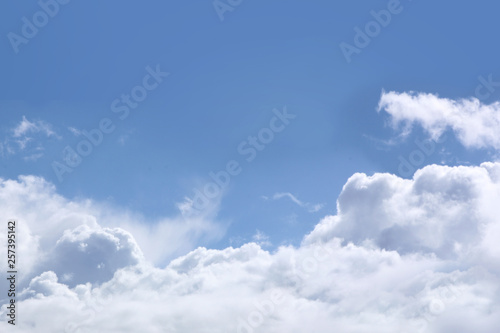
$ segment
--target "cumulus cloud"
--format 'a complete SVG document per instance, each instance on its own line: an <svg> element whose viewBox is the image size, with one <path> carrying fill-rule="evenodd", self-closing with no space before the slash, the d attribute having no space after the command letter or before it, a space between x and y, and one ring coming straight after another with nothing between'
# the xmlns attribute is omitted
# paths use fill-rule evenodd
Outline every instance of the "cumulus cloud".
<svg viewBox="0 0 500 333"><path fill-rule="evenodd" d="M498 209L494 204L500 200L500 183L498 175L500 171L500 164L487 162L477 167L452 167L431 165L417 171L409 181L390 174L377 174L370 176L358 173L352 176L344 186L337 203L338 215L325 217L306 238L307 242L319 241L333 237L340 237L356 244L371 242L378 247L403 253L431 253L446 258L455 258L469 257L496 227ZM496 251L496 246L489 249Z"/></svg>
<svg viewBox="0 0 500 333"><path fill-rule="evenodd" d="M404 134L408 134L411 130L412 126L416 124L421 126L436 141L447 129L451 129L464 146L472 148L489 148L500 149L500 141L500 102L495 102L491 104L484 104L475 97L454 100L427 93L404 92L400 93L392 91L382 93L378 107L378 111L385 110L391 117L391 123L394 128L402 129Z"/></svg>
<svg viewBox="0 0 500 333"><path fill-rule="evenodd" d="M500 330L500 255L499 236L500 163L484 163L473 167L428 166L416 172L413 179L404 179L388 174L355 174L346 183L338 199L338 215L325 217L303 240L299 247L282 246L271 252L252 242L239 247L216 250L200 247L171 261L167 266L153 265L137 240L135 230L107 225L108 215L100 213L93 202L74 202L56 195L51 185L38 178L26 177L16 181L2 181L0 188L0 199L11 199L4 207L9 215L27 210L22 217L20 239L30 239L30 245L19 250L26 258L47 254L43 265L27 274L19 303L20 319L16 331L79 332L330 332L413 332L417 333L478 332L490 333ZM73 256L90 271L86 274L74 263L57 264ZM4 306L0 312L0 331L8 328Z"/></svg>
<svg viewBox="0 0 500 333"><path fill-rule="evenodd" d="M259 230L257 230L255 234L252 237L253 242L257 244L262 247L267 247L272 245L272 244L269 239L269 235L268 237L266 234Z"/></svg>
<svg viewBox="0 0 500 333"><path fill-rule="evenodd" d="M18 230L20 234L19 251L22 255L22 263L21 278L27 278L31 274L38 273L47 268L61 274L65 274L69 281L79 281L77 269L79 265L88 270L97 278L100 272L108 277L118 267L137 262L141 252L153 263L161 265L183 253L193 249L202 237L209 240L220 238L224 233L224 228L206 216L189 219L181 216L148 220L140 214L90 200L70 200L57 194L55 186L39 177L29 176L22 176L17 180L8 180L0 179L0 218L5 221L14 217L18 219ZM5 230L1 229L0 237L6 237ZM71 263L71 258L79 258L75 262ZM6 254L3 246L0 253ZM65 272L65 267L73 269Z"/></svg>
<svg viewBox="0 0 500 333"><path fill-rule="evenodd" d="M50 256L53 260L52 267L46 267L53 270L59 276L63 277L64 281L70 286L74 286L78 284L84 284L88 282L95 283L101 283L107 281L113 277L114 272L120 268L132 265L139 263L142 258L142 253L134 240L130 234L122 229L118 228L92 228L87 225L83 225L71 230L66 230L58 241Z"/></svg>

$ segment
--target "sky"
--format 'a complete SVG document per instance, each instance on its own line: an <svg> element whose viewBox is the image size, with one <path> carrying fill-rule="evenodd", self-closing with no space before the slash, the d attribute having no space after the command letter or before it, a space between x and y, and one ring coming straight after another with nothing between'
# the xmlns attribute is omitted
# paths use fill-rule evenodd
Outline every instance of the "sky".
<svg viewBox="0 0 500 333"><path fill-rule="evenodd" d="M8 219L17 219L19 270L17 281L17 328L9 323L6 292L0 292L0 330L27 332L305 332L395 332L492 332L500 329L499 249L500 149L500 49L495 41L500 5L494 2L435 2L419 0L280 2L233 0L163 2L41 0L6 3L0 13L0 198L1 240L6 245ZM7 258L7 246L0 245L0 257ZM8 270L4 259L1 276ZM9 289L4 278L0 288Z"/></svg>

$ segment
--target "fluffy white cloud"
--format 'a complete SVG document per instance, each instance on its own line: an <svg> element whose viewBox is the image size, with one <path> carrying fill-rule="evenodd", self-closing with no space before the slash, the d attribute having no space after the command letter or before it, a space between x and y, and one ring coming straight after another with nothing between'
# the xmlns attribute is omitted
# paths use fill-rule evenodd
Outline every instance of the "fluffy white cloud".
<svg viewBox="0 0 500 333"><path fill-rule="evenodd" d="M0 179L0 218L4 221L14 217L18 219L19 251L22 255L22 266L21 275L23 279L33 273L45 269L54 270L59 273L63 273L60 254L68 256L65 260L76 260L87 260L86 264L79 261L72 264L76 270L78 264L92 270L102 263L100 270L112 275L113 270L108 269L119 262L126 265L136 262L143 252L153 263L160 265L179 255L193 249L200 238L215 239L222 236L225 229L203 216L188 218L178 217L147 221L145 217L132 212L89 200L69 200L56 193L55 186L38 177L30 176L21 176L18 181ZM72 273L74 279L79 279L74 272L64 272L69 282ZM6 256L6 247L0 247L0 255ZM6 230L0 229L0 237L5 237Z"/></svg>
<svg viewBox="0 0 500 333"><path fill-rule="evenodd" d="M42 264L45 269L51 269L69 285L74 286L78 284L84 284L88 282L95 283L101 283L107 281L113 277L114 272L120 268L125 267L139 263L142 258L142 253L129 233L119 228L92 228L86 225L82 225L72 230L66 230L63 235L57 242L55 247L49 256L52 261L50 265Z"/></svg>
<svg viewBox="0 0 500 333"><path fill-rule="evenodd" d="M413 179L405 180L389 174L355 174L347 182L338 200L338 215L325 217L310 234L306 235L300 247L282 246L272 253L253 243L221 250L198 248L173 260L165 268L152 265L146 252L143 256L135 240L136 232L107 223L114 212L103 213L92 202L73 202L56 195L51 185L38 178L24 177L17 181L2 181L0 189L1 208L11 214L20 214L25 226L19 231L21 240L30 239L31 245L18 250L27 258L44 254L48 258L30 270L26 269L25 288L20 297L18 332L267 332L478 332L490 333L500 330L500 220L500 163L486 163L476 167L428 166L416 172ZM0 320L0 331L8 331L9 325ZM5 321L5 306L0 313L0 319ZM69 261L74 257L83 267Z"/></svg>
<svg viewBox="0 0 500 333"><path fill-rule="evenodd" d="M341 237L360 245L367 240L374 241L377 246L404 253L411 252L431 252L442 255L457 255L467 251L468 247L475 245L485 236L483 228L495 220L491 212L498 212L494 206L484 207L488 202L492 203L499 200L498 164L486 163L479 167L452 167L432 165L417 171L411 181L389 174L376 174L370 177L364 174L355 174L346 183L338 200L338 209L339 215L326 218L306 239L310 241L321 238Z"/></svg>
<svg viewBox="0 0 500 333"><path fill-rule="evenodd" d="M403 132L408 134L413 124L419 124L428 132L433 139L438 139L446 129L451 128L457 137L464 146L474 148L500 148L500 102L495 102L491 104L483 104L476 98L454 100L445 98L441 98L434 94L407 92L400 93L391 91L382 93L378 107L378 111L385 110L391 117L391 123L394 128L398 128L403 125Z"/></svg>

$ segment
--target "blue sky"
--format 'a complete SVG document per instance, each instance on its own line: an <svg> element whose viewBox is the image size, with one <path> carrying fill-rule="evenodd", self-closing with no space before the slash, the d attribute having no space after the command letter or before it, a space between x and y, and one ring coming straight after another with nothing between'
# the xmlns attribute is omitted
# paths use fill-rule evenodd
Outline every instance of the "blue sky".
<svg viewBox="0 0 500 333"><path fill-rule="evenodd" d="M268 125L273 109L286 109L298 117L249 163L242 165L244 171L233 179L220 203L219 219L230 223L226 236L214 247L228 246L231 238L249 238L258 230L267 234L275 245L288 242L297 243L304 233L311 229L322 214L335 212L335 200L347 178L355 172L397 172L399 155L409 154L415 147L412 136L394 147L381 144L375 139L388 140L395 132L385 125L386 116L375 112L382 90L423 91L450 98L474 96L479 77L499 74L498 53L490 32L497 30L496 12L462 2L450 4L425 1L401 1L399 14L392 14L390 23L347 63L339 46L343 42L354 45L354 26L362 27L373 19L369 11L387 9L388 1L290 3L246 2L225 13L222 22L210 1L191 3L151 1L139 4L132 2L72 2L60 6L58 13L25 44L19 44L17 54L8 38L2 38L1 91L1 130L4 137L25 118L31 122L42 121L50 125L56 136L46 136L41 132L25 151L1 156L1 177L14 178L21 174L39 175L55 184L59 193L68 197L79 196L108 201L153 217L176 214L176 203L194 195L193 189L209 181L208 172L222 170L229 160L244 160L237 150L238 144ZM50 163L61 160L65 146L75 147L82 140L67 129L88 130L96 128L102 118L110 118L117 127L72 173L59 182ZM171 73L123 121L111 109L111 102L142 82L147 66ZM30 18L41 8L35 3L10 3L1 15L1 31L21 34L23 16ZM312 213L287 199L262 200L282 192L290 193L303 202L325 205L320 211ZM450 141L442 147L459 159L468 154ZM28 154L33 155L36 143L43 146L42 157L25 161ZM439 163L444 156L433 153L424 164ZM476 153L470 163L481 162L482 155ZM496 91L489 99L499 96Z"/></svg>
<svg viewBox="0 0 500 333"><path fill-rule="evenodd" d="M17 219L19 266L17 294L19 332L134 332L139 326L146 332L331 332L332 326L339 332L499 332L500 291L500 210L500 50L497 41L499 2L485 2L404 0L284 2L235 0L177 1L97 1L41 0L4 3L0 18L0 220ZM7 305L12 302L0 292L0 331L10 331ZM6 279L0 280L0 290L8 288ZM6 247L0 246L0 257L6 258Z"/></svg>

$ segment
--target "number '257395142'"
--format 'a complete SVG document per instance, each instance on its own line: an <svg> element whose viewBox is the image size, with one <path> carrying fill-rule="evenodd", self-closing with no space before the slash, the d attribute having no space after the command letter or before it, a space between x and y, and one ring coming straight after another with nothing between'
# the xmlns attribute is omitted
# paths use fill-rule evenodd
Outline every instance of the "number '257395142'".
<svg viewBox="0 0 500 333"><path fill-rule="evenodd" d="M10 299L9 305L7 307L7 316L11 319L8 320L9 324L15 325L16 313L16 298L16 276L17 272L16 267L16 227L16 220L8 220L8 229L7 248L8 246L7 256L8 262L7 279L9 282L8 296Z"/></svg>

